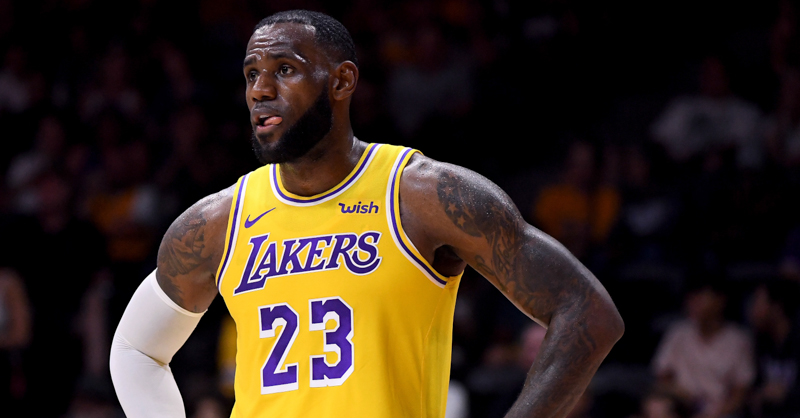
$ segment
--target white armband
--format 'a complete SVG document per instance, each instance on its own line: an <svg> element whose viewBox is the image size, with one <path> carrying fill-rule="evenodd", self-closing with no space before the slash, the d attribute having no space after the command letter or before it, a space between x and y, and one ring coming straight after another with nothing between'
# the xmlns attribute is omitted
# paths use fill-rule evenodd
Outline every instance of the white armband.
<svg viewBox="0 0 800 418"><path fill-rule="evenodd" d="M185 417L183 402L168 364L174 355L186 341L197 325L203 313L193 313L182 308L172 301L160 287L154 271L141 284L132 297L119 323L112 344L110 360L110 370L114 386L121 405L128 418L147 417Z"/></svg>

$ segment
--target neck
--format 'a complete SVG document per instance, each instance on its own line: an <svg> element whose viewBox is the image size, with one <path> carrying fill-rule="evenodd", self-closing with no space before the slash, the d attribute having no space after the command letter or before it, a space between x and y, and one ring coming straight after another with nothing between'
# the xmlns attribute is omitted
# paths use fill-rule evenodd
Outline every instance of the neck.
<svg viewBox="0 0 800 418"><path fill-rule="evenodd" d="M302 196L312 196L329 190L341 182L356 166L367 145L353 136L352 130L348 129L344 132L337 132L333 130L321 141L304 156L295 161L280 164L281 184L291 193Z"/></svg>
<svg viewBox="0 0 800 418"><path fill-rule="evenodd" d="M707 338L711 338L722 328L724 320L720 319L709 319L711 320L699 321L698 324L699 331L702 337Z"/></svg>

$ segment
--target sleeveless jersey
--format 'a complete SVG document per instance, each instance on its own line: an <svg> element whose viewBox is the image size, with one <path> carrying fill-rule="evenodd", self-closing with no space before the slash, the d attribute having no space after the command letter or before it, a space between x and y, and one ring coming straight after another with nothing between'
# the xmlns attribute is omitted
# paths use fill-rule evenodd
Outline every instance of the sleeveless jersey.
<svg viewBox="0 0 800 418"><path fill-rule="evenodd" d="M217 276L219 290L235 322L237 335L234 418L275 417L444 417L449 378L453 312L460 276L443 277L423 258L406 235L400 222L399 189L401 172L416 150L383 144L370 144L352 172L339 184L325 193L309 197L294 195L283 188L278 165L266 165L242 177L237 184L229 218L224 255Z"/></svg>

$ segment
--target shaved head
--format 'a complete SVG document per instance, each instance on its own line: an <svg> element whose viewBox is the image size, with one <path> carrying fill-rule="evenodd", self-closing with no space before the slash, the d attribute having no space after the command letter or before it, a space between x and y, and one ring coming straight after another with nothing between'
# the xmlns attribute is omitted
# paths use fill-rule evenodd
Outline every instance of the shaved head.
<svg viewBox="0 0 800 418"><path fill-rule="evenodd" d="M313 28L316 43L325 50L329 57L337 62L350 61L358 65L353 39L345 27L337 20L323 13L304 10L292 10L276 13L261 20L256 26L254 32L264 27L279 23L295 23L305 25Z"/></svg>

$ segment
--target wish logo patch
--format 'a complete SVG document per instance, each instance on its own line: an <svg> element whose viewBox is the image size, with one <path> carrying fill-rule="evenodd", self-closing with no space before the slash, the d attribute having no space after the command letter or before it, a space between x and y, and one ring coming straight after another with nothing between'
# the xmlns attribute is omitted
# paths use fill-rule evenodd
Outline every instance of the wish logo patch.
<svg viewBox="0 0 800 418"><path fill-rule="evenodd" d="M345 214L379 214L379 206L375 204L371 201L368 205L359 201L357 204L349 205L342 203L338 204L342 213Z"/></svg>

